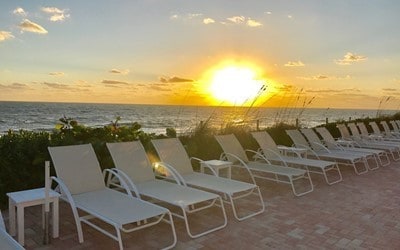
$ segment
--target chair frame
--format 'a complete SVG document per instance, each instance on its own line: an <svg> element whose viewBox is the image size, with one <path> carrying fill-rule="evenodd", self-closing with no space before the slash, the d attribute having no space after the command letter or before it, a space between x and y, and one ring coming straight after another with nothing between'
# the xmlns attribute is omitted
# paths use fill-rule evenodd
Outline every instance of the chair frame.
<svg viewBox="0 0 400 250"><path fill-rule="evenodd" d="M311 173L323 175L325 180L328 185L332 185L340 182L343 180L341 172L337 163L316 159L310 159L304 158L297 152L288 147L287 146L286 150L292 151L294 156L290 156L282 155L279 151L278 147L270 136L267 131L252 132L252 135L258 143L260 147L257 152L263 155L267 160L272 161L278 161L288 167L290 163L291 164L304 167ZM327 174L328 172L334 170L338 173L338 177L336 180L330 181ZM262 143L261 138L257 134L261 136L269 137L272 145L267 145L267 143ZM266 152L272 153L275 157L274 158L270 157Z"/></svg>
<svg viewBox="0 0 400 250"><path fill-rule="evenodd" d="M57 189L61 194L60 198L69 203L74 217L78 234L78 238L80 243L84 242L83 232L81 223L85 223L95 229L114 240L118 242L119 249L123 249L122 237L121 236L121 231L125 233L129 233L155 225L163 221L170 224L173 236L173 243L162 249L171 249L176 245L177 241L176 233L171 212L167 209L163 208L165 212L150 222L146 219L141 221L134 222L137 226L124 227L125 224L119 224L102 215L95 212L88 208L81 206L75 202L74 198L66 184L58 177L52 176L51 180L58 184ZM121 177L119 181L124 189L126 195L141 202L155 206L157 206L146 201L137 198L133 196L128 186ZM117 233L113 234L97 225L91 221L93 219L98 219L112 226ZM105 169L103 172L103 178L107 178L108 174L114 175L116 178L120 178L110 169ZM80 217L79 210L83 211L88 214ZM104 190L108 189L104 184ZM114 192L119 192L115 190L111 190ZM49 147L49 152L50 150L52 147Z"/></svg>
<svg viewBox="0 0 400 250"><path fill-rule="evenodd" d="M140 192L140 190L129 175L125 172L118 168L119 164L114 157L113 150L110 146L110 142L106 144L113 158L114 164L117 167L110 170L116 175L119 176L118 180L123 179L126 184L128 189L133 190L139 199L145 196L154 200L164 202L179 208L182 214L179 214L171 211L172 215L184 220L187 233L192 238L197 238L226 227L227 223L227 219L225 209L223 205L223 201L221 197L217 195L212 199L203 200L198 202L199 203L205 202L206 204L197 206L196 203L188 204L183 204L181 203L177 204L170 200L150 195L151 196L146 196L146 194ZM196 234L193 234L189 224L188 215L213 207L214 206L220 207L223 217L223 223L215 227ZM169 166L161 163L159 164L151 164L145 152L142 143L138 142L122 142L125 143L135 143L143 153L149 167L151 168L155 166L158 168L163 167L169 176L171 176L173 181L176 183L177 187L189 190L193 190L186 185L187 184L181 182L176 172ZM119 188L124 188L119 182L112 178L109 174L106 182L109 187L113 186ZM161 183L168 182L156 179L154 174L154 181ZM135 167L135 162L132 162L132 167ZM179 200L179 195L175 198ZM167 183L171 184L171 182Z"/></svg>
<svg viewBox="0 0 400 250"><path fill-rule="evenodd" d="M157 141L162 140L174 140L177 142L177 146L182 148L184 150L183 146L180 141L176 138L168 138L164 139L152 140L153 145L157 152L159 156L161 161L154 164L161 164L168 167L172 169L177 177L177 179L182 185L191 186L197 188L204 189L221 195L223 202L230 205L232 209L234 216L238 221L242 221L249 218L253 217L264 212L265 210L265 205L261 193L260 188L253 182L250 188L236 192L218 190L210 187L206 184L193 183L187 180L187 174L182 174L173 166L167 162L165 160L162 153L162 148ZM243 216L239 216L238 211L235 201L251 195L258 196L261 207L259 210L253 212ZM222 180L225 182L236 182L243 183L235 180L230 180L225 178L219 177L212 167L207 164L207 162L195 157L189 157L186 152L185 156L192 165L192 161L196 161L200 164L203 163L211 172L213 177L215 177L211 180L218 184L218 180ZM191 167L192 173L196 173L196 175L207 176L211 175L194 172L192 166Z"/></svg>
<svg viewBox="0 0 400 250"><path fill-rule="evenodd" d="M220 159L230 161L235 163L231 166L240 167L246 169L250 176L253 182L256 183L255 178L263 179L291 185L291 188L295 196L302 196L311 192L314 190L314 186L308 170L303 168L304 172L297 174L289 174L286 170L290 169L297 170L301 170L299 169L290 167L286 165L285 166L279 165L274 165L263 155L259 152L252 150L248 149L244 150L235 136L233 134L229 135L223 135L215 136L216 140L218 141L224 152L220 155ZM225 146L221 139L224 136L230 136L237 141L238 146L240 146L240 150L245 152L243 154L247 157L246 153L251 153L256 161L250 161L247 159L241 159L239 156L229 152L226 152ZM302 179L308 179L309 181L310 189L303 192L298 192L295 187L294 182ZM268 174L272 174L274 177L269 177L258 173ZM268 170L268 167L272 167L275 169L271 171ZM287 180L281 178L286 176ZM233 162L230 158L234 158ZM257 166L261 164L263 166Z"/></svg>
<svg viewBox="0 0 400 250"><path fill-rule="evenodd" d="M318 159L322 159L320 158L335 160L339 164L353 167L354 170L357 175L360 175L368 172L368 163L365 157L360 156L342 155L337 155L333 152L327 148L320 142L310 142L309 144L305 138L299 130L286 130L286 132L292 140L296 147L308 149L308 152L314 157ZM363 171L359 171L355 163L361 163L365 166ZM314 149L315 145L316 146L320 147L320 151Z"/></svg>

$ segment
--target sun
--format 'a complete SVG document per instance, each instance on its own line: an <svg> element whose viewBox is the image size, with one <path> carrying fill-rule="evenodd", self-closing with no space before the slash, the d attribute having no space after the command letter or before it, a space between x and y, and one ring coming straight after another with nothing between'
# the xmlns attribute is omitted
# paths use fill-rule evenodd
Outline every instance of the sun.
<svg viewBox="0 0 400 250"><path fill-rule="evenodd" d="M209 90L215 99L222 102L232 105L243 105L247 102L252 102L259 94L262 90L264 85L262 81L257 79L257 74L255 70L249 67L241 66L226 66L222 68L217 70L213 73L210 81L210 85Z"/></svg>

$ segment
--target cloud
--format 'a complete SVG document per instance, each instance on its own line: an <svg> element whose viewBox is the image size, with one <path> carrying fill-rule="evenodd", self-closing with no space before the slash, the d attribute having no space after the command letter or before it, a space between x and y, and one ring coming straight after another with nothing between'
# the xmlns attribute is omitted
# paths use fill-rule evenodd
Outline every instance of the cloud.
<svg viewBox="0 0 400 250"><path fill-rule="evenodd" d="M299 78L299 79L306 80L345 80L350 79L352 78L348 75L347 75L343 77L330 76L324 75L315 75L317 76L300 77Z"/></svg>
<svg viewBox="0 0 400 250"><path fill-rule="evenodd" d="M289 62L284 65L284 66L289 67L302 67L306 65L302 62L300 61L294 62L296 61L289 61Z"/></svg>
<svg viewBox="0 0 400 250"><path fill-rule="evenodd" d="M46 34L49 32L40 25L32 22L27 19L24 19L22 23L19 24L19 28L20 28L22 32L24 31L36 33L42 34Z"/></svg>
<svg viewBox="0 0 400 250"><path fill-rule="evenodd" d="M244 24L250 27L257 27L262 26L262 23L258 22L259 21L254 20L251 18L247 18L243 16L231 16L233 17L225 18L229 21L234 24ZM225 24L227 23L222 23Z"/></svg>
<svg viewBox="0 0 400 250"><path fill-rule="evenodd" d="M325 93L329 94L334 93L348 93L346 94L355 93L361 92L361 90L356 88L351 88L349 89L310 89L306 90L306 92L311 93Z"/></svg>
<svg viewBox="0 0 400 250"><path fill-rule="evenodd" d="M196 19L203 16L203 14L199 13L190 13L182 15L176 14L170 16L170 20L181 20L188 21L186 20Z"/></svg>
<svg viewBox="0 0 400 250"><path fill-rule="evenodd" d="M259 22L254 20L253 20L249 18L246 23L248 25L246 26L253 27L258 27L263 25Z"/></svg>
<svg viewBox="0 0 400 250"><path fill-rule="evenodd" d="M129 73L130 71L127 69L123 70L115 69L116 68L109 70L109 73L117 74L121 74L125 75Z"/></svg>
<svg viewBox="0 0 400 250"><path fill-rule="evenodd" d="M65 75L64 72L50 72L49 75L54 76L64 76Z"/></svg>
<svg viewBox="0 0 400 250"><path fill-rule="evenodd" d="M335 63L341 65L349 65L353 63L362 61L367 60L367 56L357 55L350 52L349 51L346 55L345 54L343 59L341 59L335 60Z"/></svg>
<svg viewBox="0 0 400 250"><path fill-rule="evenodd" d="M3 41L14 38L14 37L11 33L11 32L4 31L0 31L0 42Z"/></svg>
<svg viewBox="0 0 400 250"><path fill-rule="evenodd" d="M232 23L239 24L244 23L246 19L244 16L235 16L227 18L227 20L231 21Z"/></svg>
<svg viewBox="0 0 400 250"><path fill-rule="evenodd" d="M115 80L102 80L102 82L101 83L109 85L128 85L129 83L127 82Z"/></svg>
<svg viewBox="0 0 400 250"><path fill-rule="evenodd" d="M72 89L69 85L65 84L55 83L46 82L41 83L51 88L65 90L73 90L73 87Z"/></svg>
<svg viewBox="0 0 400 250"><path fill-rule="evenodd" d="M271 11L267 11L263 13L266 13L264 14L270 15L273 13Z"/></svg>
<svg viewBox="0 0 400 250"><path fill-rule="evenodd" d="M26 16L27 14L24 10L23 8L19 7L17 7L14 11L13 9L13 14L17 15Z"/></svg>
<svg viewBox="0 0 400 250"><path fill-rule="evenodd" d="M0 89L18 89L16 90L24 89L28 87L26 84L16 83L14 83L10 85L6 85L0 84Z"/></svg>
<svg viewBox="0 0 400 250"><path fill-rule="evenodd" d="M383 88L382 90L387 92L391 92L398 91L397 89L389 88Z"/></svg>
<svg viewBox="0 0 400 250"><path fill-rule="evenodd" d="M172 90L170 89L165 87L167 86L164 84L152 84L148 87L153 90L168 92Z"/></svg>
<svg viewBox="0 0 400 250"><path fill-rule="evenodd" d="M49 20L55 22L60 21L64 21L65 19L70 17L71 16L67 13L67 10L61 10L55 7L44 7L40 9L47 14L51 14Z"/></svg>
<svg viewBox="0 0 400 250"><path fill-rule="evenodd" d="M204 20L203 18L203 23L206 24L210 24L215 23L215 20L211 18L205 18Z"/></svg>
<svg viewBox="0 0 400 250"><path fill-rule="evenodd" d="M165 83L170 83L187 82L193 82L193 80L189 79L182 78L174 76L174 77L169 78L161 77L159 78L160 82Z"/></svg>

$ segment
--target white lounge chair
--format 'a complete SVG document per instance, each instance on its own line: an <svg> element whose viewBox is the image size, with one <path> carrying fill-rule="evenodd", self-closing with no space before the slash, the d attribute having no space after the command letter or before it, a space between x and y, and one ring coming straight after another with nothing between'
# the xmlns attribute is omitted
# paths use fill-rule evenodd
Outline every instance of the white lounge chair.
<svg viewBox="0 0 400 250"><path fill-rule="evenodd" d="M382 134L379 128L376 123L370 123L371 128L373 129L373 133L369 133L367 128L365 124L362 122L357 122L356 124L359 129L361 134L363 138L380 142L387 144L400 146L400 141L399 139L389 138L385 137L384 134Z"/></svg>
<svg viewBox="0 0 400 250"><path fill-rule="evenodd" d="M192 188L163 180L156 179L152 166L140 141L132 141L130 142L107 143L107 147L113 159L116 173L122 176L132 191L136 191L141 195L155 200L164 202L177 207L181 209L181 214L174 213L172 214L184 220L187 232L191 238L196 238L223 228L227 225L227 220L223 203L222 198L215 194ZM203 210L217 205L221 209L222 223L202 232L196 234L192 233L189 224L188 214L189 215ZM174 177L175 173L166 167L166 171L169 171L170 175ZM181 183L178 179L175 179L177 183Z"/></svg>
<svg viewBox="0 0 400 250"><path fill-rule="evenodd" d="M341 138L344 140L351 141L357 147L369 148L376 149L384 150L390 155L391 155L393 160L396 161L400 160L400 147L398 146L383 143L378 141L366 139L362 137L357 127L354 123L348 123L347 126L344 124L337 124L337 128L338 128L341 134ZM350 135L349 128L351 132L351 134Z"/></svg>
<svg viewBox="0 0 400 250"><path fill-rule="evenodd" d="M7 233L3 219L1 212L0 210L0 249L3 250L22 250L24 249L11 235Z"/></svg>
<svg viewBox="0 0 400 250"><path fill-rule="evenodd" d="M248 150L245 151L237 139L233 134L228 135L222 135L214 136L222 148L224 152L221 156L221 159L225 159L234 163L234 166L242 167L248 170L254 181L254 177L284 183L291 185L294 195L301 196L313 191L313 185L308 171L307 170L278 165L273 165L262 155L254 151ZM302 192L298 192L295 187L294 182L302 179L307 179L309 183L310 188ZM258 161L250 161L245 152L252 152Z"/></svg>
<svg viewBox="0 0 400 250"><path fill-rule="evenodd" d="M121 231L126 233L131 232L157 224L164 221L170 224L173 238L173 243L167 246L166 249L174 247L177 241L172 216L168 209L153 204L134 197L132 195L129 189L125 189L127 194L105 187L103 175L95 153L91 144L51 147L48 148L58 177L52 177L58 184L62 195L61 197L70 203L76 224L80 243L84 242L81 222L85 223L90 226L115 240L119 242L119 248L123 250ZM92 221L92 219L98 219L112 226L116 232L112 233ZM80 217L78 209L88 213ZM122 186L127 187L124 181L120 180Z"/></svg>
<svg viewBox="0 0 400 250"><path fill-rule="evenodd" d="M380 123L384 129L384 133L387 137L391 138L395 138L399 139L399 133L394 131L395 130L391 130L387 122L383 120L383 121L380 122Z"/></svg>
<svg viewBox="0 0 400 250"><path fill-rule="evenodd" d="M342 140L335 140L335 139L327 129L326 127L318 127L314 129L321 135L325 144L329 148L337 149L342 150L346 152L359 152L363 153L372 154L376 165L374 168L370 167L369 169L371 170L375 170L379 168L379 166L387 166L390 164L390 160L385 150L367 148L355 147L354 143L348 141Z"/></svg>
<svg viewBox="0 0 400 250"><path fill-rule="evenodd" d="M320 141L318 137L316 139L312 138L308 138L310 145L299 130L286 130L286 132L292 140L296 147L304 148L308 149L310 154L311 154L318 159L327 159L336 161L340 164L352 166L354 169L355 173L359 175L368 172L368 163L365 157L359 155L355 155L349 154L342 152L334 152L325 147ZM360 163L364 165L363 170L359 171L355 163ZM316 134L309 133L313 138Z"/></svg>
<svg viewBox="0 0 400 250"><path fill-rule="evenodd" d="M194 187L221 194L224 201L231 204L232 210L235 218L240 221L264 212L265 207L259 187L255 184L238 181L207 174L195 172L192 167L191 160L202 162L202 160L193 157L189 159L188 155L178 138L168 138L166 139L161 139L151 140L157 152L162 164L172 167L175 171L181 181L181 182ZM235 202L237 200L251 195L254 195L258 197L259 201L259 207L256 211L248 212L244 215L240 215ZM253 204L257 207L256 203Z"/></svg>
<svg viewBox="0 0 400 250"><path fill-rule="evenodd" d="M395 136L392 134L391 133L389 128L384 126L383 126L385 131L383 133L380 129L377 123L373 121L371 122L369 122L369 124L371 127L375 136L379 136L380 137L384 140L390 141L394 141L400 143L400 139ZM387 125L386 123L383 124Z"/></svg>
<svg viewBox="0 0 400 250"><path fill-rule="evenodd" d="M253 132L251 133L257 142L259 146L259 151L270 161L277 161L281 162L286 166L293 164L299 166L305 167L309 172L323 175L327 184L331 185L342 181L342 176L339 168L336 162L320 160L304 158L296 151L296 147L292 149L292 156L288 156L287 154L282 154L280 150L273 139L267 131L260 131L258 132ZM334 180L330 181L327 174L330 171L337 171L337 176ZM289 152L292 148L288 147L284 149Z"/></svg>

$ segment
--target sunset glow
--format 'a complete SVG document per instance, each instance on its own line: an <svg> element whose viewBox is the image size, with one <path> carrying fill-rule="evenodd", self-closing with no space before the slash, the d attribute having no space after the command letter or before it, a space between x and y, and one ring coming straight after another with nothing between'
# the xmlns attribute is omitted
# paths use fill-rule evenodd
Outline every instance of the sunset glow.
<svg viewBox="0 0 400 250"><path fill-rule="evenodd" d="M247 101L252 101L260 92L263 86L262 81L255 79L256 76L254 71L249 68L245 68L237 67L232 66L221 69L215 72L211 81L210 91L217 100L224 102L231 105L243 105Z"/></svg>
<svg viewBox="0 0 400 250"><path fill-rule="evenodd" d="M384 103L384 108L393 109L400 107L400 74L398 68L400 61L399 47L400 37L398 30L400 1L375 1L365 5L365 0L339 1L266 1L260 0L238 1L194 1L162 0L112 1L45 0L41 1L0 1L0 101L28 101L114 103L175 105L249 105L251 99L257 97L256 105L289 107L299 105L301 100L313 100L309 108L356 108L377 109L382 98L390 100ZM267 84L269 88L258 97L261 84Z"/></svg>

